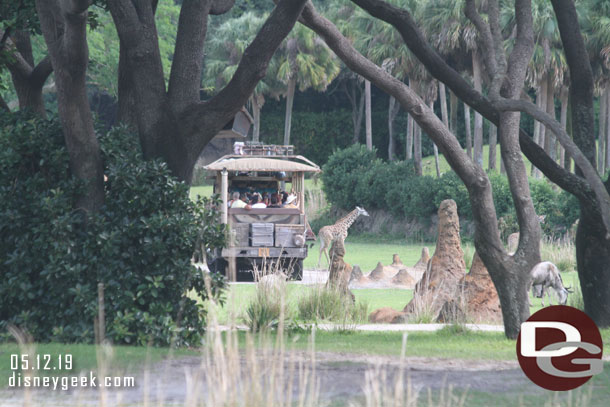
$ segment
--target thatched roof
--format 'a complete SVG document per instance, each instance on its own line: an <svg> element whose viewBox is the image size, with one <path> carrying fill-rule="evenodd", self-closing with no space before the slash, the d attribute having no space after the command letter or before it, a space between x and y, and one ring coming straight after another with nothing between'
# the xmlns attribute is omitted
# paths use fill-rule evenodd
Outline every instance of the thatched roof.
<svg viewBox="0 0 610 407"><path fill-rule="evenodd" d="M220 170L247 172L253 171L270 172L282 171L287 172L321 172L319 167L303 157L297 156L285 157L287 156L280 156L267 158L247 156L231 156L225 156L214 162L204 167L206 170L215 171L222 171ZM299 162L296 160L308 162L307 163Z"/></svg>

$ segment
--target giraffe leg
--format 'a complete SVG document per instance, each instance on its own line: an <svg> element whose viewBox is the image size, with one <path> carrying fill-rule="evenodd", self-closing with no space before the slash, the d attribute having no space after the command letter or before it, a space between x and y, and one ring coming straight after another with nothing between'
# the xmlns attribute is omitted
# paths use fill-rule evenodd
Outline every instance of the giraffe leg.
<svg viewBox="0 0 610 407"><path fill-rule="evenodd" d="M320 264L321 258L323 251L325 251L325 243L324 239L320 239L320 245L319 256L317 266L318 270L320 268Z"/></svg>

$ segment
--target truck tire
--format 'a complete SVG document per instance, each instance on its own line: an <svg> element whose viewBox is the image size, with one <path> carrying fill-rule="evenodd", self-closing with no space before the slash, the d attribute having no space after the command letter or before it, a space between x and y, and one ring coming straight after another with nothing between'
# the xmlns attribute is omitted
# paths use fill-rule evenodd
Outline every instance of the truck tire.
<svg viewBox="0 0 610 407"><path fill-rule="evenodd" d="M296 259L293 263L292 270L290 274L290 280L298 281L302 281L303 277L303 259Z"/></svg>
<svg viewBox="0 0 610 407"><path fill-rule="evenodd" d="M227 263L225 259L221 257L208 257L207 261L208 267L211 273L219 273L225 276L226 276L226 271Z"/></svg>

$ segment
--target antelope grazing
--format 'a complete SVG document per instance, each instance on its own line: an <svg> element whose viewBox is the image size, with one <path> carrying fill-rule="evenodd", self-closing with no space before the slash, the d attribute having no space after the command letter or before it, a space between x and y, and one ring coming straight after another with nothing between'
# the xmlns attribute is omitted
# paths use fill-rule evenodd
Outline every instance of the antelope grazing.
<svg viewBox="0 0 610 407"><path fill-rule="evenodd" d="M551 303L551 297L547 290L548 288L552 288L555 292L561 305L565 305L567 302L568 294L574 292L568 287L564 287L559 269L551 262L546 261L537 264L530 272L532 294L538 298L542 298L542 306L544 306L544 297L545 291L549 299L549 306Z"/></svg>

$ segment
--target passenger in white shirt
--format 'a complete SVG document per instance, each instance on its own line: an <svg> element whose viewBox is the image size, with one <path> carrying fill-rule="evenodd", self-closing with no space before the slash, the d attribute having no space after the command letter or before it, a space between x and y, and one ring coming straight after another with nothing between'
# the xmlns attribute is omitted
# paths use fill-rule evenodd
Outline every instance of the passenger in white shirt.
<svg viewBox="0 0 610 407"><path fill-rule="evenodd" d="M253 209L262 208L266 208L267 206L260 200L260 196L259 194L255 194L252 199L250 204Z"/></svg>

